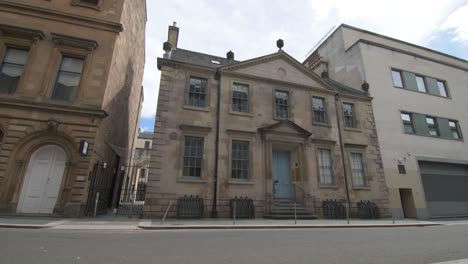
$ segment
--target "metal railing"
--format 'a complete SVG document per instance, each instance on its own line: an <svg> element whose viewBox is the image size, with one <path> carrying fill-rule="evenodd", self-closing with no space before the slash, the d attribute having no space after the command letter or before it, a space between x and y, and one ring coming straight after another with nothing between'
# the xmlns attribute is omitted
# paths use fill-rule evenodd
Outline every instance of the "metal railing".
<svg viewBox="0 0 468 264"><path fill-rule="evenodd" d="M234 218L241 219L250 219L255 218L255 208L253 200L246 197L236 197L232 199L230 199L230 206L231 218L236 219Z"/></svg>
<svg viewBox="0 0 468 264"><path fill-rule="evenodd" d="M190 196L185 196L178 199L177 206L177 218L183 218L188 219L201 218L203 217L204 207L203 199L197 196L193 197L192 195Z"/></svg>

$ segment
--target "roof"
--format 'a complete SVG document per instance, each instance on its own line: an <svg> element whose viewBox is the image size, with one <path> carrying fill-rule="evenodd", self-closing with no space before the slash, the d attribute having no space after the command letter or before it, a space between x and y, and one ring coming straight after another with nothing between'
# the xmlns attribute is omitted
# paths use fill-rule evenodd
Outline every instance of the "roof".
<svg viewBox="0 0 468 264"><path fill-rule="evenodd" d="M138 138L143 139L152 139L153 137L153 133L147 132L141 132L138 137Z"/></svg>
<svg viewBox="0 0 468 264"><path fill-rule="evenodd" d="M229 60L223 57L216 56L197 52L187 50L178 48L171 51L168 59L180 62L206 67L213 68L217 68L226 65L231 64L238 61L229 62ZM219 64L211 62L216 60Z"/></svg>
<svg viewBox="0 0 468 264"><path fill-rule="evenodd" d="M328 86L341 93L343 93L358 96L368 97L368 93L353 88L332 80L321 78L305 67L297 60L285 52L277 52L259 57L243 61L237 61L229 62L229 60L225 58L178 48L173 50L172 50L168 58L164 58L169 60L216 69L226 66L222 69L228 69L232 67L239 67L244 64L248 64L254 61L263 59L272 58L278 56L283 56L289 59L298 66L303 67L306 71L310 73L311 77L316 79L318 81L323 82L324 87ZM219 61L219 64L212 63L212 61Z"/></svg>
<svg viewBox="0 0 468 264"><path fill-rule="evenodd" d="M331 79L324 79L325 83L326 82L336 90L341 93L353 95L362 96L368 96L368 93L359 90L343 84L339 82L335 81Z"/></svg>

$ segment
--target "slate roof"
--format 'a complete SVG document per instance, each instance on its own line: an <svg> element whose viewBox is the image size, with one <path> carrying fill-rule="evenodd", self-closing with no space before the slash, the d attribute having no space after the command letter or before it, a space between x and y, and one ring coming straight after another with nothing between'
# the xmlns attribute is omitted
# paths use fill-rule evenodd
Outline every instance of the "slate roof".
<svg viewBox="0 0 468 264"><path fill-rule="evenodd" d="M326 82L336 90L341 93L350 94L350 95L365 96L365 97L369 96L366 92L353 88L336 81L329 79L322 79Z"/></svg>
<svg viewBox="0 0 468 264"><path fill-rule="evenodd" d="M221 57L216 56L202 53L177 48L177 49L171 51L170 56L168 59L172 60L191 64L201 66L212 68L217 68L226 65L230 63L228 59ZM211 61L218 61L219 64L214 63ZM238 62L234 60L231 64Z"/></svg>
<svg viewBox="0 0 468 264"><path fill-rule="evenodd" d="M226 58L198 52L178 48L171 51L170 55L167 59L189 64L212 68L215 69L226 65L231 64L239 63L239 61L234 60L231 62ZM366 92L347 86L343 84L330 79L322 79L327 83L339 92L352 95L369 97L369 96ZM214 63L211 61L218 61L219 64Z"/></svg>

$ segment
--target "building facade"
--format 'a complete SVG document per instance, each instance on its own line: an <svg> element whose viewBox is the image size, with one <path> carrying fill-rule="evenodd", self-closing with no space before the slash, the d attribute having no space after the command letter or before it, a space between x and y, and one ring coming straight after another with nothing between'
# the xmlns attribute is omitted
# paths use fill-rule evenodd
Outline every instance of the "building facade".
<svg viewBox="0 0 468 264"><path fill-rule="evenodd" d="M99 209L107 209L114 194L121 166L128 164L136 136L142 93L141 87L144 64L144 47L146 16L145 1L103 0L58 0L42 1L20 0L11 1L1 0L0 5L0 178L0 211L4 213L37 214L56 214L68 216L79 216L87 213L86 206L95 197L88 197L92 185L105 182L105 188L101 191Z"/></svg>
<svg viewBox="0 0 468 264"><path fill-rule="evenodd" d="M347 188L352 206L362 200L372 200L382 209L387 208L388 199L370 98L366 92L348 87L327 79L323 79L309 70L281 49L275 53L244 61L235 61L233 52L228 52L226 58L185 50L178 47L179 27L169 26L168 42L163 45L167 54L157 60L161 74L161 79L151 161L144 208L146 217L161 217L173 201L173 206L169 208L169 216L174 216L177 206L177 199L186 196L199 197L204 201L204 216L228 217L230 213L230 199L237 197L247 197L255 202L255 217L272 216L272 209L276 201L299 201L300 206L319 216L321 202L328 199L347 200Z"/></svg>
<svg viewBox="0 0 468 264"><path fill-rule="evenodd" d="M351 86L361 85L364 81L369 83L378 134L381 148L386 179L389 188L390 206L393 215L398 218L406 217L415 218L467 216L468 212L468 147L463 138L463 134L468 128L468 105L465 100L468 96L468 61L432 50L347 25L341 25L305 60L304 65L317 72L328 71L330 78Z"/></svg>

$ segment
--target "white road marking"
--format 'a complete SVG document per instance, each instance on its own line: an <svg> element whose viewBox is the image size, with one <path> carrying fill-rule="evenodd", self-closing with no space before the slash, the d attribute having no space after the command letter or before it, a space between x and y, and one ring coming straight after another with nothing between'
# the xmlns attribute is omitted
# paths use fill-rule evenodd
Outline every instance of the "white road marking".
<svg viewBox="0 0 468 264"><path fill-rule="evenodd" d="M459 259L461 260L456 260L444 262L432 263L435 264L468 264L468 259Z"/></svg>

